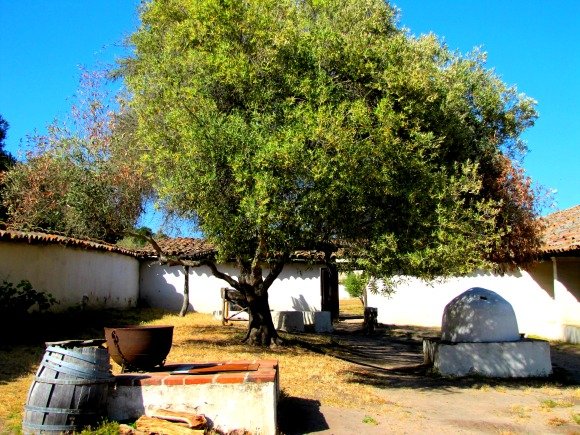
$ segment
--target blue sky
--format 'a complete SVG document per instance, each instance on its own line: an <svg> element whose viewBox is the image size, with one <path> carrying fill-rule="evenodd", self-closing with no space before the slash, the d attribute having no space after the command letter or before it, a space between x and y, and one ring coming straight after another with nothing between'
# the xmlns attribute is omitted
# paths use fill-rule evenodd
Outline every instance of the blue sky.
<svg viewBox="0 0 580 435"><path fill-rule="evenodd" d="M400 24L416 35L432 32L439 36L450 48L465 53L478 46L488 54L487 66L501 77L503 81L538 101L539 120L524 136L530 150L524 161L526 172L539 184L554 191L554 207L544 209L543 214L580 204L580 47L580 0L392 0L401 12ZM138 27L137 0L0 0L0 113L10 125L6 142L8 150L18 158L27 134L41 132L56 118L62 118L68 112L79 83L80 67L92 69L111 63L124 53L122 41ZM144 222L155 228L159 223L155 219Z"/></svg>

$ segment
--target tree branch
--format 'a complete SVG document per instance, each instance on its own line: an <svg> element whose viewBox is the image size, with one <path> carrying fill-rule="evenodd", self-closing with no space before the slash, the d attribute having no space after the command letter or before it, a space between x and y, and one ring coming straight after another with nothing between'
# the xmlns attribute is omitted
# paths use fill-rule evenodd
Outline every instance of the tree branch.
<svg viewBox="0 0 580 435"><path fill-rule="evenodd" d="M128 231L127 234L134 237L144 240L151 244L151 245L156 252L158 256L158 260L160 264L165 264L171 266L198 267L203 266L205 260L187 260L181 259L175 256L170 256L164 253L160 246L156 241L150 234L146 234L130 231Z"/></svg>
<svg viewBox="0 0 580 435"><path fill-rule="evenodd" d="M216 265L213 261L209 260L201 260L199 265L204 265L210 268L211 271L214 276L227 282L229 285L237 290L241 290L240 289L239 283L234 279L225 273L219 271Z"/></svg>
<svg viewBox="0 0 580 435"><path fill-rule="evenodd" d="M282 271L286 262L290 256L286 253L273 263L273 267L270 267L270 271L264 280L264 284L263 285L265 289L268 289L273 283Z"/></svg>

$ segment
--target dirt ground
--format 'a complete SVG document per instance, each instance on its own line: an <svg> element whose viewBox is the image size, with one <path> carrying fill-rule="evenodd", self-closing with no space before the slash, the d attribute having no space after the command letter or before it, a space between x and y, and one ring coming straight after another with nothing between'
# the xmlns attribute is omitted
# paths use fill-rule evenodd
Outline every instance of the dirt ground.
<svg viewBox="0 0 580 435"><path fill-rule="evenodd" d="M324 351L354 363L359 368L357 381L372 386L383 403L387 403L386 411L371 413L353 409L342 409L325 406L314 400L288 398L281 401L279 408L279 429L284 435L317 433L325 434L580 434L580 345L551 345L553 375L548 378L534 379L444 378L433 373L431 369L423 364L422 337L439 336L439 331L435 329L381 325L371 334L364 331L360 320L337 322L333 335L334 346Z"/></svg>

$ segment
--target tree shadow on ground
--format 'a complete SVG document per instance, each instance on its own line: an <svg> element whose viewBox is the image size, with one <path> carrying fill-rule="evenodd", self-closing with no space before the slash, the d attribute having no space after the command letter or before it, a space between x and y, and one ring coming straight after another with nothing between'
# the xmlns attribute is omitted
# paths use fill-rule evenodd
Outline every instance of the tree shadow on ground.
<svg viewBox="0 0 580 435"><path fill-rule="evenodd" d="M222 348L220 347L228 348L231 353L238 352L264 354L265 351L273 356L278 355L300 355L306 352L325 353L321 348L326 348L331 341L331 334L309 333L293 333L282 331L278 331L281 344L269 346L250 345L242 341L246 335L246 330L241 328L231 329L218 325L213 326L193 327L188 332L192 338L184 339L182 345L187 347L202 348L208 346Z"/></svg>
<svg viewBox="0 0 580 435"><path fill-rule="evenodd" d="M293 397L287 397L282 394L278 403L278 428L281 434L288 435L295 435L318 432L329 429L329 426L324 416L320 411L321 403L317 400Z"/></svg>
<svg viewBox="0 0 580 435"><path fill-rule="evenodd" d="M532 387L544 387L548 386L561 387L577 384L569 378L566 370L555 368L554 372L550 377L526 378L492 378L480 376L450 377L443 377L433 372L431 367L426 365L390 369L370 368L363 367L348 371L350 375L350 382L372 386L376 388L411 388L417 390L437 390L449 391L458 389L469 389L500 386L519 389L524 389Z"/></svg>
<svg viewBox="0 0 580 435"><path fill-rule="evenodd" d="M331 339L327 344L310 342L300 338L295 339L301 346L315 352L335 357L353 363L357 367L348 371L350 382L381 388L447 389L452 388L475 388L483 386L508 386L512 388L525 387L580 385L580 347L576 345L552 345L552 358L553 372L551 376L538 378L491 378L480 376L452 377L444 377L434 372L432 366L424 363L422 344L423 338L438 336L439 329L407 326L381 325L370 334L362 327L362 323L344 323L338 322L335 326Z"/></svg>

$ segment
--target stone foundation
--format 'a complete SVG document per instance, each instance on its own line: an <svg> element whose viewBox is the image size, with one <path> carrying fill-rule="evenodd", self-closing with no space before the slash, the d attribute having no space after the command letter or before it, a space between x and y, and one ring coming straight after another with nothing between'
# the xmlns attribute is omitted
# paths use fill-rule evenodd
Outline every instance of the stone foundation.
<svg viewBox="0 0 580 435"><path fill-rule="evenodd" d="M424 338L423 343L424 363L433 365L436 371L445 376L460 376L475 375L506 378L517 377L545 377L552 374L552 368L549 342L543 340L527 339L511 342L473 343L455 343L442 341L438 338Z"/></svg>

